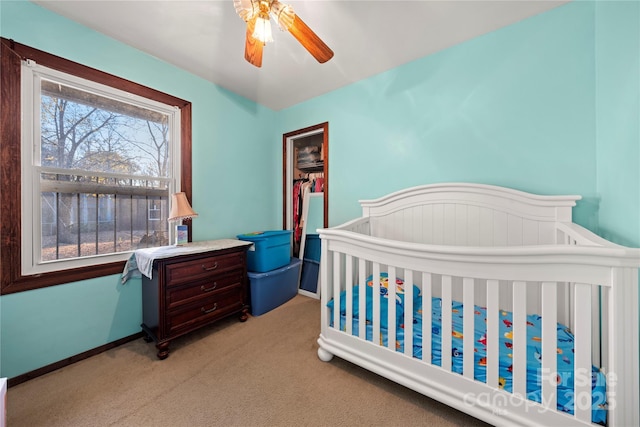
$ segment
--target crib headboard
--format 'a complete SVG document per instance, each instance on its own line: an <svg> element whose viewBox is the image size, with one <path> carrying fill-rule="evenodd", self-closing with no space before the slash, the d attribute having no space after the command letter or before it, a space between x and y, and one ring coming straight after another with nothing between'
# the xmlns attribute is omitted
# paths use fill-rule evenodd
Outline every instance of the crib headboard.
<svg viewBox="0 0 640 427"><path fill-rule="evenodd" d="M511 246L549 244L557 243L556 222L572 222L572 208L581 196L541 196L503 187L480 184L462 183L441 183L414 187L402 190L377 199L360 201L364 217L370 218L370 232L372 236L418 243L464 246Z"/></svg>

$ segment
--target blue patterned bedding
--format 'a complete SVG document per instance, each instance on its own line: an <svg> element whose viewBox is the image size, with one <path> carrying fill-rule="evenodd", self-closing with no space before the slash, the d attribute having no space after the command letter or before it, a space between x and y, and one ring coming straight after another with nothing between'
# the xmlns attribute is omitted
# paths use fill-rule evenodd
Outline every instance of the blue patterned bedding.
<svg viewBox="0 0 640 427"><path fill-rule="evenodd" d="M557 409L573 415L574 389L574 338L568 327L558 323L557 330L557 370L558 374L557 393ZM541 317L536 315L527 315L527 398L537 402L541 402ZM512 392L512 367L511 350L513 341L512 312L502 311L499 314L499 387L507 391ZM476 380L486 383L486 307L474 306L475 365L474 374ZM463 369L463 303L452 301L452 371L461 374ZM592 422L606 424L606 390L605 377L599 369L592 367L591 379L592 387ZM431 364L441 367L442 302L440 298L432 298ZM413 344L413 356L422 360L422 298L419 288L414 285ZM404 284L401 279L396 279L396 350L404 353ZM381 330L380 337L381 345L387 346L388 308L387 300L388 278L386 273L380 273L381 292L380 307ZM372 325L372 277L367 278L366 295L366 339L371 341L373 336ZM352 333L357 336L359 332L359 285L353 286L353 314ZM343 290L340 298L341 330L346 332L346 294ZM333 326L333 310L334 302L332 299L327 305L331 310L331 326Z"/></svg>

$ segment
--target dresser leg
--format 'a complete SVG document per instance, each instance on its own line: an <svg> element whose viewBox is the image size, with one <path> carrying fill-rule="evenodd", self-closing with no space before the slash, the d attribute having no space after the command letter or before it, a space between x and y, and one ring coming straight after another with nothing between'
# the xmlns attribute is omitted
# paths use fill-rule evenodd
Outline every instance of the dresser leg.
<svg viewBox="0 0 640 427"><path fill-rule="evenodd" d="M239 319L240 321L241 322L245 322L248 318L248 307L246 307L241 311Z"/></svg>
<svg viewBox="0 0 640 427"><path fill-rule="evenodd" d="M169 355L169 342L167 341L155 345L158 350L157 355L158 359L162 360L166 359Z"/></svg>

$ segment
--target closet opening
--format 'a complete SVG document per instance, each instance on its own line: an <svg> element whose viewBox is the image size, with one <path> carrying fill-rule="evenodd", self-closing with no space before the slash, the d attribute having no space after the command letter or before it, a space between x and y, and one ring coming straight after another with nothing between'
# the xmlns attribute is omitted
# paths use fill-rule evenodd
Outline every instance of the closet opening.
<svg viewBox="0 0 640 427"><path fill-rule="evenodd" d="M328 227L328 121L312 126L283 134L283 229L292 230L292 257L302 258L306 238L305 234L314 234L317 227ZM304 227L308 216L310 227ZM318 197L322 198L322 203L316 203Z"/></svg>

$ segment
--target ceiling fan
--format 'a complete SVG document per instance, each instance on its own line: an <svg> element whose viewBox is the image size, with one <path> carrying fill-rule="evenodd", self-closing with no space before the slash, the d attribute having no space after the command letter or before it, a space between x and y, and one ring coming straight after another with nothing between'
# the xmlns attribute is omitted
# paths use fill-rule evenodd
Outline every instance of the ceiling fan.
<svg viewBox="0 0 640 427"><path fill-rule="evenodd" d="M256 67L261 67L263 48L266 42L273 41L271 34L269 16L273 17L283 31L289 31L318 62L323 63L332 58L334 53L295 13L292 7L277 0L234 0L234 4L237 14L247 23L245 49L245 59Z"/></svg>

